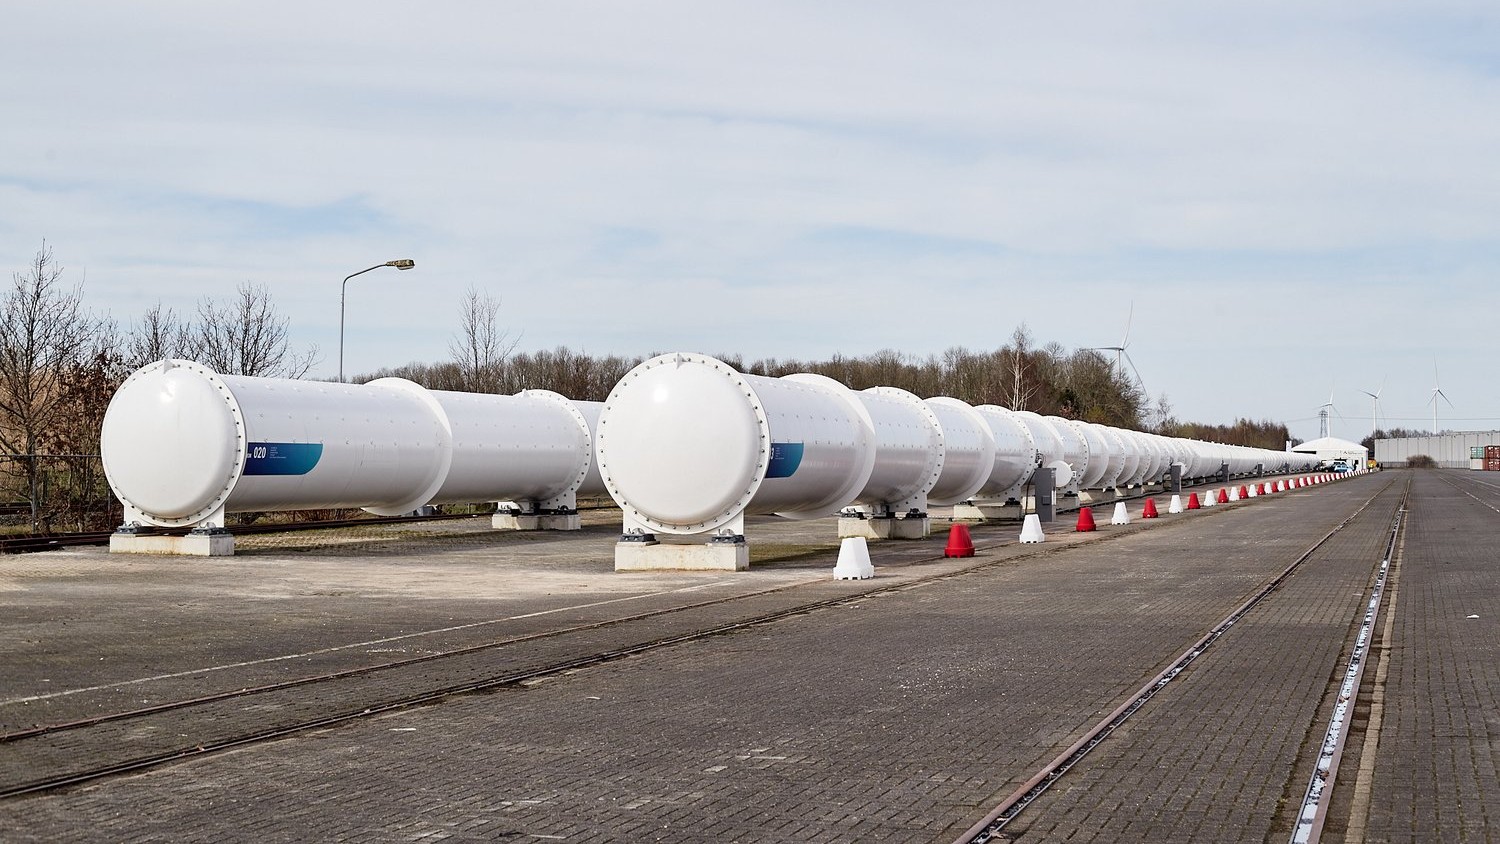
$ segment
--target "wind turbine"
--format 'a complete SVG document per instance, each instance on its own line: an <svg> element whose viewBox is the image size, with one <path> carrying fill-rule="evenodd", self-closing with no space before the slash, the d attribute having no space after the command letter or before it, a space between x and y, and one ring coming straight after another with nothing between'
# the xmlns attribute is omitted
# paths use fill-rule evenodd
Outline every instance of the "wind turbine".
<svg viewBox="0 0 1500 844"><path fill-rule="evenodd" d="M1320 438L1326 438L1331 436L1329 414L1330 410L1337 414L1337 411L1333 401L1334 390L1331 386L1329 400L1323 404L1319 406L1320 428Z"/></svg>
<svg viewBox="0 0 1500 844"><path fill-rule="evenodd" d="M1362 390L1358 391L1371 397L1373 401L1372 416L1372 436L1378 428L1378 404L1380 395L1383 391L1385 379L1383 377L1380 388L1373 393Z"/></svg>
<svg viewBox="0 0 1500 844"><path fill-rule="evenodd" d="M1133 299L1129 308L1124 335L1119 345L1106 347L1089 347L1089 350L1106 351L1116 351L1115 369L1123 376L1123 363L1128 362L1144 397L1149 398L1149 394L1139 373L1133 361L1128 354L1129 337L1133 313Z"/></svg>
<svg viewBox="0 0 1500 844"><path fill-rule="evenodd" d="M1442 397L1443 400L1449 404L1450 408L1454 407L1451 400L1442 392L1438 376L1438 370L1436 362L1434 364L1434 381L1435 385L1432 391L1432 395L1429 401L1433 408L1433 435L1439 434L1438 423L1438 405L1436 404L1438 397Z"/></svg>

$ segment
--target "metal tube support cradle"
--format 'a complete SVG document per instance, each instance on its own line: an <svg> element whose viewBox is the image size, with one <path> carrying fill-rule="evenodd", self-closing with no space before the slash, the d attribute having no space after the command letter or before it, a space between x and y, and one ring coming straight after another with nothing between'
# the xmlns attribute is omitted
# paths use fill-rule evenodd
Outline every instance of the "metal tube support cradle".
<svg viewBox="0 0 1500 844"><path fill-rule="evenodd" d="M1169 475L1169 494L1180 494L1182 491L1182 480L1183 466L1179 463L1175 463L1171 465Z"/></svg>

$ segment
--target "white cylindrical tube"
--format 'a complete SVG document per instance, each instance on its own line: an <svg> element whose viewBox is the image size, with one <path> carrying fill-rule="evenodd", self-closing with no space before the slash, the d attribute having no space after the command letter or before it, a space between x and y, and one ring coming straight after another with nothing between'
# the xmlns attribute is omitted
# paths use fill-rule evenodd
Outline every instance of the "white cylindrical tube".
<svg viewBox="0 0 1500 844"><path fill-rule="evenodd" d="M1106 430L1117 439L1124 456L1123 464L1120 471L1110 483L1114 488L1125 488L1135 483L1140 468L1143 455L1140 447L1130 431L1113 427L1106 426Z"/></svg>
<svg viewBox="0 0 1500 844"><path fill-rule="evenodd" d="M855 394L830 379L803 375L773 378L743 374L711 357L690 352L656 356L634 368L615 386L600 412L597 455L605 488L632 521L655 532L679 535L705 533L741 523L746 514L828 515L853 500L873 472L875 455L874 426Z"/></svg>
<svg viewBox="0 0 1500 844"><path fill-rule="evenodd" d="M1087 444L1081 434L1070 424L1069 420L1059 416L1044 416L1044 420L1053 427L1063 445L1063 460L1070 466L1069 480L1057 483L1058 489L1070 492L1077 492L1081 487L1081 481L1088 472L1090 456Z"/></svg>
<svg viewBox="0 0 1500 844"><path fill-rule="evenodd" d="M543 510L563 505L571 510L574 501L559 501L579 488L593 466L591 427L575 403L552 391L531 389L512 396L441 391L428 391L447 419L452 434L454 459L441 486L426 503L437 504L500 500L534 500ZM396 379L379 379L366 386L381 388Z"/></svg>
<svg viewBox="0 0 1500 844"><path fill-rule="evenodd" d="M974 496L989 478L994 466L996 447L995 437L985 419L974 407L958 399L947 397L936 397L924 400L941 424L944 449L941 475L928 494L929 503L941 506L957 504Z"/></svg>
<svg viewBox="0 0 1500 844"><path fill-rule="evenodd" d="M908 391L892 387L873 387L853 394L864 406L873 425L876 454L873 470L854 503L901 512L914 509L925 513L928 495L943 471L945 449L942 426L932 408Z"/></svg>
<svg viewBox="0 0 1500 844"><path fill-rule="evenodd" d="M405 379L385 379L362 385L221 375L193 361L169 360L151 364L130 375L113 396L101 429L101 454L112 489L127 509L127 521L170 527L194 525L222 518L222 513L358 507L384 516L405 513L432 502L562 499L578 488L591 466L591 433L579 412L555 394L507 396L433 392Z"/></svg>
<svg viewBox="0 0 1500 844"><path fill-rule="evenodd" d="M1041 466L1052 466L1057 463L1065 463L1064 454L1064 445L1057 433L1046 419L1033 411L1012 411L1013 415L1027 428L1037 449L1041 453Z"/></svg>
<svg viewBox="0 0 1500 844"><path fill-rule="evenodd" d="M1110 469L1111 460L1118 462L1120 458L1115 454L1111 443L1106 440L1096 427L1090 423L1074 420L1065 420L1067 425L1084 441L1088 455L1085 468L1077 482L1080 489L1102 489L1101 482Z"/></svg>
<svg viewBox="0 0 1500 844"><path fill-rule="evenodd" d="M996 443L995 459L989 477L977 495L982 498L1016 499L1042 460L1042 453L1037 447L1029 428L1011 411L998 405L982 405L976 408L988 424Z"/></svg>
<svg viewBox="0 0 1500 844"><path fill-rule="evenodd" d="M1111 489L1116 487L1118 480L1123 473L1129 456L1125 444L1114 429L1105 425L1094 423L1082 423L1089 426L1102 441L1108 458L1106 467L1098 479L1096 489Z"/></svg>

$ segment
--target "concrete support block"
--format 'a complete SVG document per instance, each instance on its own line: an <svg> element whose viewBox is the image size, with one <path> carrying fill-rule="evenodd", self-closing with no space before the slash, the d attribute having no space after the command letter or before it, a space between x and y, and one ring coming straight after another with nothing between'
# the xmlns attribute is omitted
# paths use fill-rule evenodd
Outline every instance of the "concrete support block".
<svg viewBox="0 0 1500 844"><path fill-rule="evenodd" d="M859 518L855 517L841 516L838 521L838 535L840 539L849 538L863 538L867 540L904 539L922 539L928 537L931 531L930 519L925 516Z"/></svg>
<svg viewBox="0 0 1500 844"><path fill-rule="evenodd" d="M149 535L118 532L111 536L109 547L110 553L215 557L220 556L232 556L234 552L234 537L227 532L207 533L191 533L185 536Z"/></svg>
<svg viewBox="0 0 1500 844"><path fill-rule="evenodd" d="M539 529L540 517L533 514L522 514L502 512L498 512L492 515L492 528L497 530L520 531L534 531Z"/></svg>
<svg viewBox="0 0 1500 844"><path fill-rule="evenodd" d="M581 518L579 514L525 514L498 512L492 516L492 528L499 530L524 531L548 530L555 531L574 531L581 530Z"/></svg>
<svg viewBox="0 0 1500 844"><path fill-rule="evenodd" d="M749 569L748 544L742 540L738 542L711 542L699 544L677 544L654 542L626 541L618 542L615 547L615 571L687 570L743 571Z"/></svg>

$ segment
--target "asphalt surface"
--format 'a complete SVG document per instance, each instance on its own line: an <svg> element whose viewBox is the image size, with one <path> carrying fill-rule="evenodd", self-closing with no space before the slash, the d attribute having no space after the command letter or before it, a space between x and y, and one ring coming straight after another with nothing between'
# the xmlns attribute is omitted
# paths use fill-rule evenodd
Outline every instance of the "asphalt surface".
<svg viewBox="0 0 1500 844"><path fill-rule="evenodd" d="M876 579L834 582L834 522L752 521L750 572L615 574L611 565L618 522L596 513L578 534L497 534L474 522L244 538L234 559L153 559L76 550L0 558L0 733L24 736L0 741L0 789L161 753L180 752L318 717L375 710L412 696L492 681L493 687L69 787L0 800L0 841L952 841L1296 560L1294 573L995 837L997 841L1288 841L1378 565L1398 524L1396 556L1323 841L1488 841L1500 838L1496 751L1499 481L1477 472L1388 471L1187 513L1136 521L1083 534L1054 522L1043 545L1019 545L1017 524L975 526L976 558L943 559L946 522L927 541L872 543ZM35 729L189 698L224 696L201 705L32 735ZM236 690L329 675L334 677L236 698Z"/></svg>

